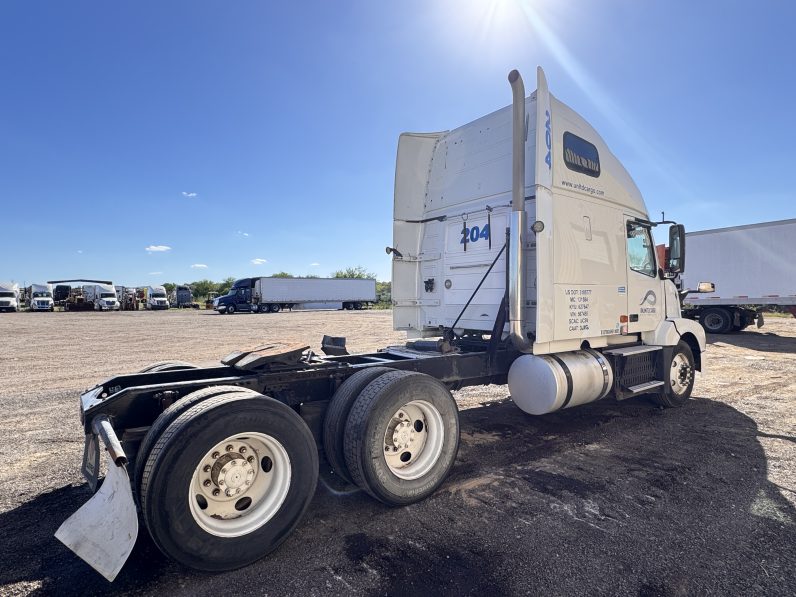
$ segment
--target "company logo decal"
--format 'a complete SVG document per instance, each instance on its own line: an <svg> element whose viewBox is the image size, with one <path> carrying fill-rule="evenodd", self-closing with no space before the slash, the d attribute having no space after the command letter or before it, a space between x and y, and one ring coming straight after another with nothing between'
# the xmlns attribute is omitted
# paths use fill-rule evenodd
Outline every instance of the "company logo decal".
<svg viewBox="0 0 796 597"><path fill-rule="evenodd" d="M650 289L645 295L640 304L641 305L647 304L652 305L656 305L657 299L655 292Z"/></svg>

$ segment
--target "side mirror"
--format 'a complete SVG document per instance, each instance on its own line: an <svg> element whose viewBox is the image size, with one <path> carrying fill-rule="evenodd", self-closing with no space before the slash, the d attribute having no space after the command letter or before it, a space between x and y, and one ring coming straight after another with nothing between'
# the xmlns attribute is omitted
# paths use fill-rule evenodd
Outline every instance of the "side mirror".
<svg viewBox="0 0 796 597"><path fill-rule="evenodd" d="M676 224L669 227L669 255L666 269L670 272L675 274L684 272L685 266L685 227L681 224Z"/></svg>
<svg viewBox="0 0 796 597"><path fill-rule="evenodd" d="M699 282L697 289L697 293L715 293L715 284L711 282Z"/></svg>

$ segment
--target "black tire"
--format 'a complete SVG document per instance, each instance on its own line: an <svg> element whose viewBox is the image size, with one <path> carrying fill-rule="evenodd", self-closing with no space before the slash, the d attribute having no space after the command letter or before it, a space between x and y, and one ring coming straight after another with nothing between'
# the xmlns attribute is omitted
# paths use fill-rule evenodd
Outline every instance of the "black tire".
<svg viewBox="0 0 796 597"><path fill-rule="evenodd" d="M700 323L706 332L716 334L724 334L731 331L733 324L733 318L728 310L721 308L708 308L702 312L699 319Z"/></svg>
<svg viewBox="0 0 796 597"><path fill-rule="evenodd" d="M142 514L153 541L163 553L186 566L200 571L217 572L232 570L252 563L278 547L292 532L302 517L314 493L318 476L317 450L311 431L297 413L281 402L266 397L237 394L216 396L197 404L178 417L160 437L150 453L142 479L141 492ZM234 434L263 433L279 442L289 457L290 475L286 496L271 517L265 523L248 533L232 537L223 537L204 530L195 520L188 498L194 471L210 449ZM267 474L272 471L263 464L262 468Z"/></svg>
<svg viewBox="0 0 796 597"><path fill-rule="evenodd" d="M139 373L156 372L171 371L189 369L194 369L199 368L195 365L187 362L179 361L159 361L161 362L156 362L149 365L140 370Z"/></svg>
<svg viewBox="0 0 796 597"><path fill-rule="evenodd" d="M343 305L343 309L346 310L351 310L353 309L353 305L350 303L344 303Z"/></svg>
<svg viewBox="0 0 796 597"><path fill-rule="evenodd" d="M664 375L664 389L663 393L655 395L656 401L666 407L681 407L688 401L691 395L695 381L695 367L693 354L689 345L681 340L676 347ZM679 378L679 383L673 382L674 378Z"/></svg>
<svg viewBox="0 0 796 597"><path fill-rule="evenodd" d="M270 307L270 312L273 313L277 313L281 311L281 305L279 304L272 304Z"/></svg>
<svg viewBox="0 0 796 597"><path fill-rule="evenodd" d="M234 305L229 305L226 310L226 314L230 314L230 315L234 314L236 310Z"/></svg>
<svg viewBox="0 0 796 597"><path fill-rule="evenodd" d="M363 308L362 303L358 302L357 302L353 304L355 310L362 310Z"/></svg>
<svg viewBox="0 0 796 597"><path fill-rule="evenodd" d="M325 415L323 431L323 445L327 460L336 474L346 482L354 484L346 464L344 445L346 423L353 404L367 385L378 377L395 370L387 367L370 367L354 374L345 380L333 395Z"/></svg>
<svg viewBox="0 0 796 597"><path fill-rule="evenodd" d="M250 309L251 313L255 313L255 314L259 312L259 306L254 304L250 306Z"/></svg>
<svg viewBox="0 0 796 597"><path fill-rule="evenodd" d="M152 425L140 444L136 455L133 481L134 495L138 500L140 493L141 482L146 462L153 446L164 430L184 412L200 402L221 394L240 393L251 395L259 395L251 389L234 386L221 385L217 386L211 386L192 392L171 405L162 412Z"/></svg>
<svg viewBox="0 0 796 597"><path fill-rule="evenodd" d="M404 506L421 500L432 494L446 478L455 461L459 444L459 423L457 406L450 392L444 384L429 375L400 371L394 371L381 375L363 390L352 407L345 430L344 447L347 466L352 478L358 486L383 503L393 506ZM432 406L440 417L439 427L441 432L439 453L430 463L430 468L417 478L399 478L388 465L385 456L385 433L395 414L413 401L421 401ZM410 453L405 446L402 455Z"/></svg>

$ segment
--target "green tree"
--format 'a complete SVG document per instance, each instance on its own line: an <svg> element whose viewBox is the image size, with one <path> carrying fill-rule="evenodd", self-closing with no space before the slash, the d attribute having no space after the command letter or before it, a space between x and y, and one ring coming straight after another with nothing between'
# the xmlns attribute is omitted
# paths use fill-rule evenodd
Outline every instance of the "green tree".
<svg viewBox="0 0 796 597"><path fill-rule="evenodd" d="M214 292L217 291L217 284L211 280L203 279L190 284L195 299L204 298L208 296L210 292Z"/></svg>
<svg viewBox="0 0 796 597"><path fill-rule="evenodd" d="M270 275L272 276L269 277L278 278L294 278L295 276L287 272L281 271Z"/></svg>
<svg viewBox="0 0 796 597"><path fill-rule="evenodd" d="M373 273L368 271L362 266L353 266L333 272L329 277L336 278L345 278L368 279L375 279L376 275Z"/></svg>
<svg viewBox="0 0 796 597"><path fill-rule="evenodd" d="M307 274L307 275L303 277L308 278L316 279L321 277L315 274Z"/></svg>
<svg viewBox="0 0 796 597"><path fill-rule="evenodd" d="M391 284L390 280L385 282L376 282L376 288L377 302L385 306L389 306L391 303Z"/></svg>
<svg viewBox="0 0 796 597"><path fill-rule="evenodd" d="M226 277L221 283L217 284L215 290L220 294L227 294L235 281L235 277Z"/></svg>
<svg viewBox="0 0 796 597"><path fill-rule="evenodd" d="M174 291L176 287L176 283L170 283L166 282L168 283L163 283L163 286L167 293L170 293Z"/></svg>

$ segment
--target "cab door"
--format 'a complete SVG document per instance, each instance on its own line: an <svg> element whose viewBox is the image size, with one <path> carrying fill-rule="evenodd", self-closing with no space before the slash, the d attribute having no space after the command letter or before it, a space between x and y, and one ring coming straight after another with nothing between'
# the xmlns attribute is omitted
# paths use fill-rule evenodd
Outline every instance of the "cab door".
<svg viewBox="0 0 796 597"><path fill-rule="evenodd" d="M662 282L656 260L656 253L650 225L631 216L626 215L627 282L628 280L627 295L628 333L635 333L653 330L658 326L665 308Z"/></svg>

